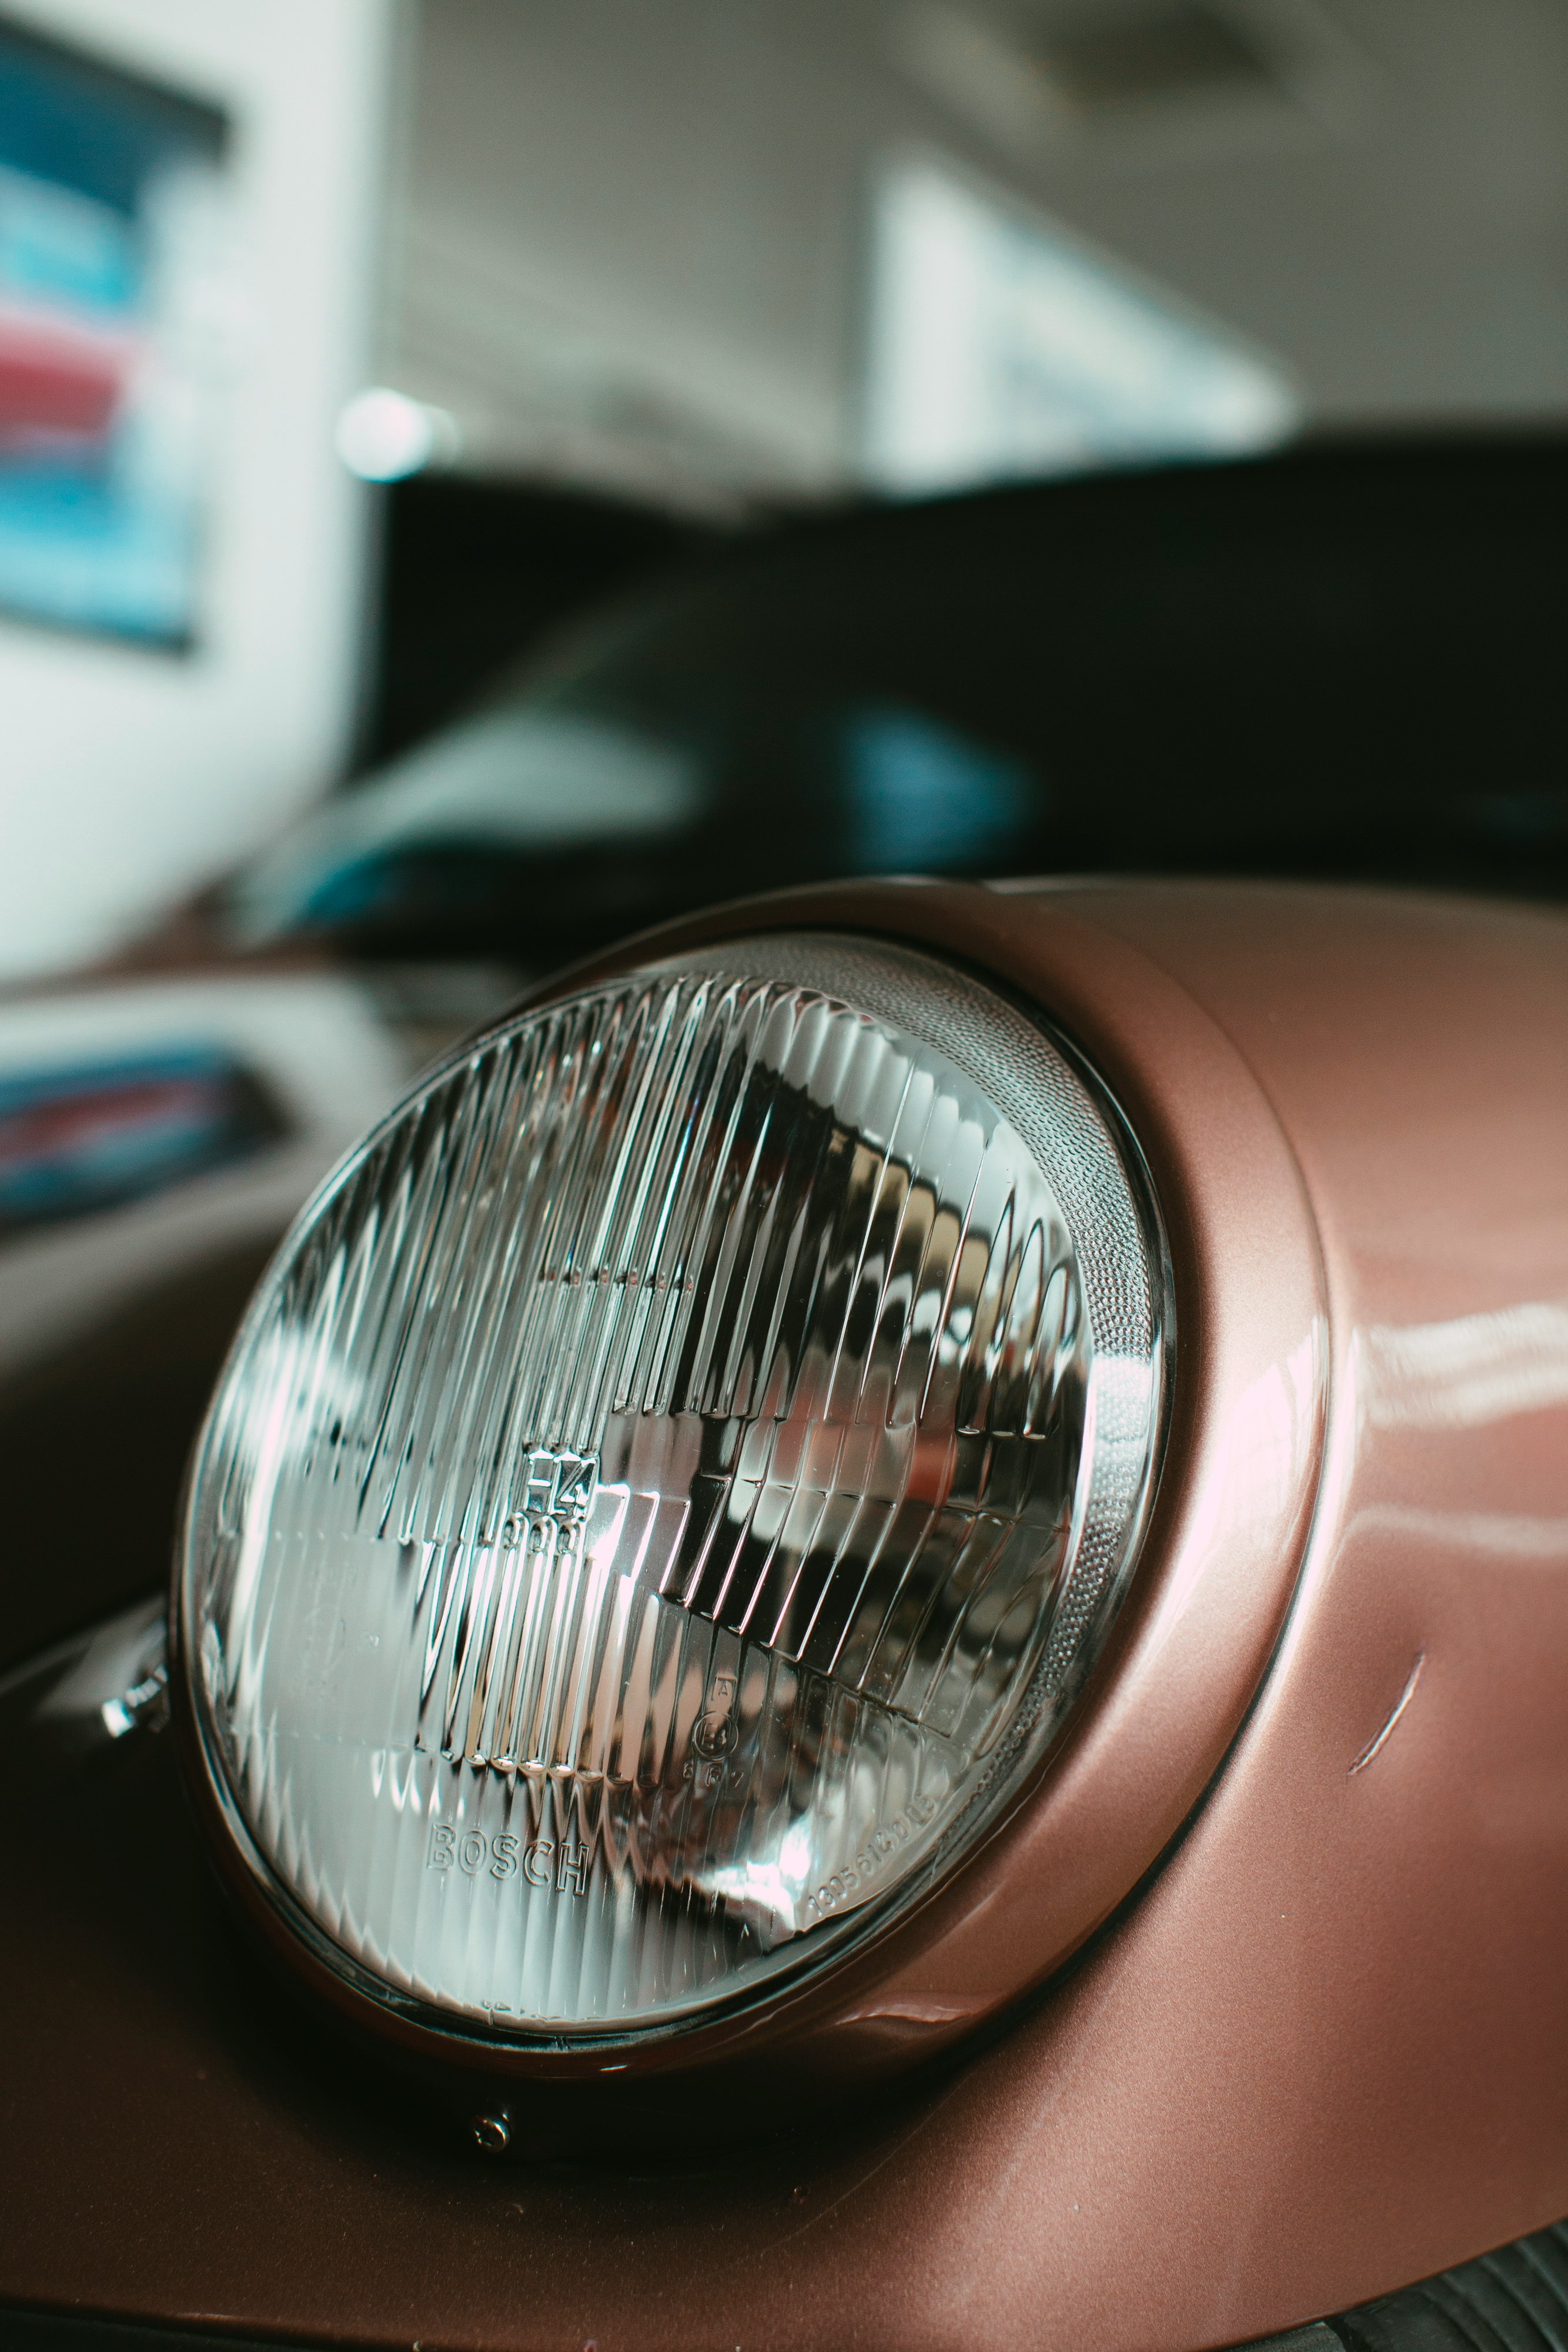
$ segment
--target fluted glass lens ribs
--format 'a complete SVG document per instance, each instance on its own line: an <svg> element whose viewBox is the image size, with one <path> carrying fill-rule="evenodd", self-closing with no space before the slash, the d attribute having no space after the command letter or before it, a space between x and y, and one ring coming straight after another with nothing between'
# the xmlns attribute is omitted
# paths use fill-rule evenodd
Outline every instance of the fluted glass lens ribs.
<svg viewBox="0 0 1568 2352"><path fill-rule="evenodd" d="M1053 1725L1111 1601L1148 1482L1157 1399L1148 1268L1129 1224L1133 1338L1106 1345L1058 1185L983 1087L932 1044L811 986L687 971L634 975L518 1020L425 1085L344 1168L298 1227L255 1305L212 1410L193 1490L183 1588L186 1650L210 1769L253 1861L330 1951L381 1989L503 2034L623 2032L667 2024L837 1949L977 1825Z"/></svg>

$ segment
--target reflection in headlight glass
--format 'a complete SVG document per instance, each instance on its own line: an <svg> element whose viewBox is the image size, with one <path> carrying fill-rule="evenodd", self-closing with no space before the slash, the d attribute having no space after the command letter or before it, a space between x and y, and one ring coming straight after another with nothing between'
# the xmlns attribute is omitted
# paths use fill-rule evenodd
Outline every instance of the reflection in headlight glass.
<svg viewBox="0 0 1568 2352"><path fill-rule="evenodd" d="M1157 1261L1112 1118L1040 1033L980 991L1000 1072L1015 1029L1031 1059L996 1090L1035 1089L1032 1140L946 1047L821 985L685 967L627 977L515 1021L423 1086L341 1171L301 1221L258 1298L214 1404L194 1478L182 1586L184 1639L210 1770L253 1866L331 1958L382 1992L507 2033L628 2032L683 2020L837 1951L973 1842L1043 1746L1082 1677L1129 1570L1153 1473L1159 1417L1162 1297Z"/></svg>

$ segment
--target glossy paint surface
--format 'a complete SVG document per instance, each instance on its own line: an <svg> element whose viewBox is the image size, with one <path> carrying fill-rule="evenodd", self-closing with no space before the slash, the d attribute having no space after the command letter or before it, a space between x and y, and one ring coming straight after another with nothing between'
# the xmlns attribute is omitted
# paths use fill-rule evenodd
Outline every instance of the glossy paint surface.
<svg viewBox="0 0 1568 2352"><path fill-rule="evenodd" d="M967 2063L783 2139L752 2144L768 2110L715 2115L707 2145L672 2163L651 2138L612 2140L596 2164L489 2167L333 2068L214 1919L175 1802L166 1742L112 1757L102 1853L47 1833L48 1785L15 1780L34 1834L4 1958L9 2011L33 2028L16 2080L0 2295L381 2342L617 2347L1060 2345L1146 2352L1236 2343L1422 2275L1568 2210L1568 1718L1561 1701L1568 1596L1568 928L1559 919L1453 902L1196 886L994 894L955 887L832 891L716 919L706 933L833 924L944 947L1039 1000L1096 1055L1150 1153L1186 1297L1204 1300L1202 1385L1177 1396L1182 1457L1145 1599L1040 1796L915 1929L891 1969L797 2044L806 2079L847 2049L949 2035L997 2006L1024 1946L1047 1968L1114 1907L1224 1768L1166 1866L1048 1998ZM1314 1493L1298 1599L1257 1706L1247 1704L1278 1629ZM1325 1451L1314 1459L1320 1362L1327 1371Z"/></svg>
<svg viewBox="0 0 1568 2352"><path fill-rule="evenodd" d="M1294 1586L1322 1456L1326 1322L1317 1244L1298 1172L1258 1083L1214 1022L1148 960L1068 914L959 887L918 895L946 923L977 919L998 976L1059 1017L1117 1097L1148 1160L1173 1255L1178 1355L1166 1461L1134 1591L1105 1654L1035 1790L920 1910L842 1969L786 1995L764 2016L700 2023L681 2039L601 2057L563 2049L546 2057L434 2037L362 1997L295 1945L244 1871L229 1870L233 1888L287 1965L356 2027L417 2065L439 2059L465 2103L531 2085L538 2126L573 2150L632 2131L681 2138L750 2116L759 2100L782 2121L841 2105L850 2088L938 2055L1003 2011L1078 1949L1156 1864L1219 1768L1262 1675ZM886 889L824 895L830 920L904 914L911 894ZM647 941L652 950L737 933L733 914ZM213 1822L214 1852L228 1868L229 1840ZM636 961L635 947L594 971Z"/></svg>

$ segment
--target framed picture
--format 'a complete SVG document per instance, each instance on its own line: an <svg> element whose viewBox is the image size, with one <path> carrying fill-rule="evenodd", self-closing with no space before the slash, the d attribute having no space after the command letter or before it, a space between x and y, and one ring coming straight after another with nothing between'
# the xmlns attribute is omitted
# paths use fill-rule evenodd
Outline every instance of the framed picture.
<svg viewBox="0 0 1568 2352"><path fill-rule="evenodd" d="M0 608L39 624L185 649L196 639L205 482L222 383L225 265L230 250L229 118L218 108L98 60L0 17Z"/></svg>

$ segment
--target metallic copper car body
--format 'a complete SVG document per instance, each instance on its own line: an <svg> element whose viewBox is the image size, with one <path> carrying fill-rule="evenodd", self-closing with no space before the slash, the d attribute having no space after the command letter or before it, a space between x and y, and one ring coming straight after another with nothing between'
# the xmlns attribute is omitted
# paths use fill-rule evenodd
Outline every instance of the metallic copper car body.
<svg viewBox="0 0 1568 2352"><path fill-rule="evenodd" d="M226 1924L177 1799L170 1742L131 1739L95 1755L97 1835L45 1742L8 1738L18 1858L6 2002L31 2028L12 2072L14 2167L0 2250L0 2299L350 2342L510 2346L974 2346L994 2336L1135 2352L1222 2345L1305 2322L1456 2262L1568 2211L1568 2064L1559 2053L1568 1906L1568 1731L1558 1695L1568 1597L1568 921L1479 902L1270 885L849 885L718 910L598 960L595 972L767 927L878 934L951 955L1051 1014L1111 1084L1149 1158L1171 1237L1182 1339L1166 1472L1133 1602L1040 1783L977 1856L862 1960L783 2007L743 2048L716 2038L685 2080L632 2079L622 2109L588 2102L594 2084L385 2076L273 1985ZM505 2095L523 2166L486 2164L470 2141L472 2115Z"/></svg>

